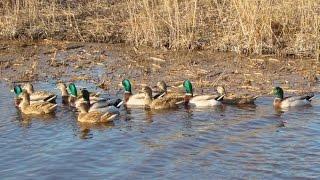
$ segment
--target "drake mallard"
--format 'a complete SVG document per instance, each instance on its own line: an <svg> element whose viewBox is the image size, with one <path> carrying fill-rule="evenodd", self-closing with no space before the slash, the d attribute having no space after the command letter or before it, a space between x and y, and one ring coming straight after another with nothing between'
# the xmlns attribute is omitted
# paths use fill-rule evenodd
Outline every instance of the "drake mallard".
<svg viewBox="0 0 320 180"><path fill-rule="evenodd" d="M254 104L254 101L259 97L257 96L245 95L241 96L232 94L226 92L225 88L222 86L218 86L217 88L217 92L220 94L225 94L225 95L222 101L223 104L236 105L253 104Z"/></svg>
<svg viewBox="0 0 320 180"><path fill-rule="evenodd" d="M132 106L144 106L145 104L144 97L145 99L145 97L144 93L134 94L132 92L132 87L131 83L128 79L124 79L122 82L122 86L123 86L125 91L124 94L124 104L129 107Z"/></svg>
<svg viewBox="0 0 320 180"><path fill-rule="evenodd" d="M311 101L314 96L314 94L313 94L298 96L284 97L284 92L282 88L280 87L274 87L272 91L272 93L276 96L273 103L274 107L278 108L282 108L295 107L309 105L311 104Z"/></svg>
<svg viewBox="0 0 320 180"><path fill-rule="evenodd" d="M115 114L120 114L119 110L118 108L122 105L123 101L120 99L105 99L98 101L92 102L91 104L91 101L89 97L89 93L88 90L84 89L80 92L82 92L83 100L83 102L87 104L89 108L88 110L89 112L94 111L107 112L111 112Z"/></svg>
<svg viewBox="0 0 320 180"><path fill-rule="evenodd" d="M35 114L39 115L48 114L53 112L56 110L57 104L52 103L48 102L38 102L31 104L30 103L30 96L28 92L24 91L20 94L21 99L22 99L20 104L19 105L19 106L21 110L24 114Z"/></svg>
<svg viewBox="0 0 320 180"><path fill-rule="evenodd" d="M189 80L185 80L183 84L183 86L186 92L184 100L185 100L185 104L188 104L197 107L208 107L222 105L222 101L225 94L222 93L224 92L218 92L219 94L219 96L209 95L198 95L194 96L193 92L193 88L191 83Z"/></svg>
<svg viewBox="0 0 320 180"><path fill-rule="evenodd" d="M143 89L143 92L145 96L144 99L145 107L147 108L160 110L158 109L168 109L177 108L179 103L180 103L181 99L173 97L174 96L164 96L160 98L154 99L152 95L152 90L149 86L145 86Z"/></svg>
<svg viewBox="0 0 320 180"><path fill-rule="evenodd" d="M78 108L80 112L78 116L78 121L80 122L95 123L112 122L118 115L119 114L114 114L110 112L91 111L88 110L90 109L87 103L81 103L76 107Z"/></svg>
<svg viewBox="0 0 320 180"><path fill-rule="evenodd" d="M57 94L56 96L54 93L46 91L34 91L34 88L32 84L30 83L28 83L24 85L23 89L25 89L28 93L30 96L30 101L37 101L42 102L44 101L52 103L56 103Z"/></svg>

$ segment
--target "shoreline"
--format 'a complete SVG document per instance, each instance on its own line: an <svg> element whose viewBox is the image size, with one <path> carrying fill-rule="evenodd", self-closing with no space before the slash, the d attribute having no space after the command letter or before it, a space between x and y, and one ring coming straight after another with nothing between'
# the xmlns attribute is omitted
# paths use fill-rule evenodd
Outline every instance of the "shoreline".
<svg viewBox="0 0 320 180"><path fill-rule="evenodd" d="M271 56L247 57L232 53L219 53L208 50L194 51L171 51L157 50L145 47L140 49L119 44L115 45L102 43L84 43L61 41L47 41L30 42L6 41L0 43L0 57L1 80L10 84L20 81L46 81L49 79L59 81L71 82L79 80L90 81L105 90L111 91L116 91L122 89L118 84L125 78L131 79L134 87L137 91L142 85L147 84L151 86L155 86L157 81L164 80L169 85L173 87L177 87L186 79L190 79L197 93L212 93L216 86L220 85L224 86L229 93L240 95L243 94L258 95L259 96L268 94L274 86L281 86L289 94L293 93L296 94L307 92L319 92L319 84L320 66L316 59L295 59L289 58L281 59Z"/></svg>

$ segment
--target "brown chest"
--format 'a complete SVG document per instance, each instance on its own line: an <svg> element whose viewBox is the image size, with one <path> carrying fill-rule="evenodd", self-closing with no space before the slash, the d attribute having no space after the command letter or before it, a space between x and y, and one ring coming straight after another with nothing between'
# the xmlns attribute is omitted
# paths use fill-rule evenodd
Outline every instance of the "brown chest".
<svg viewBox="0 0 320 180"><path fill-rule="evenodd" d="M276 98L273 103L274 107L277 108L281 108L281 104L282 100L277 98Z"/></svg>

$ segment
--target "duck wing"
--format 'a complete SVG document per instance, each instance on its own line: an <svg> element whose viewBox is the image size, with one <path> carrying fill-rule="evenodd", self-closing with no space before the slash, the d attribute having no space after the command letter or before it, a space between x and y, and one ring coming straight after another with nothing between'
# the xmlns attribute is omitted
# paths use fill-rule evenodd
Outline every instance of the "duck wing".
<svg viewBox="0 0 320 180"><path fill-rule="evenodd" d="M35 103L31 104L27 107L27 111L36 113L43 114L52 112L56 109L57 105L58 104L55 104L47 102L42 102L40 103Z"/></svg>
<svg viewBox="0 0 320 180"><path fill-rule="evenodd" d="M119 98L115 99L111 99L107 101L109 106L120 107L123 103L124 102L120 99Z"/></svg>
<svg viewBox="0 0 320 180"><path fill-rule="evenodd" d="M192 100L195 101L200 101L213 99L217 98L217 96L211 95L200 95L192 97Z"/></svg>
<svg viewBox="0 0 320 180"><path fill-rule="evenodd" d="M240 97L234 96L226 96L228 97L224 97L222 102L226 104L236 105L237 104L254 104L254 101L259 97L257 96L244 96Z"/></svg>
<svg viewBox="0 0 320 180"><path fill-rule="evenodd" d="M33 101L49 101L57 98L58 97L54 94L50 92L42 91L37 91L33 93L30 96L30 100Z"/></svg>
<svg viewBox="0 0 320 180"><path fill-rule="evenodd" d="M115 114L120 114L120 113L119 109L113 106L108 106L106 107L93 109L91 108L90 107L89 112L96 112L107 113L107 112Z"/></svg>
<svg viewBox="0 0 320 180"><path fill-rule="evenodd" d="M310 95L295 96L288 97L283 100L284 101L291 102L304 100L311 101L314 96L314 94L308 94Z"/></svg>
<svg viewBox="0 0 320 180"><path fill-rule="evenodd" d="M89 112L85 114L81 115L83 114L79 114L78 119L78 121L83 122L93 123L100 122L101 116L104 115L100 112L96 111L92 112Z"/></svg>
<svg viewBox="0 0 320 180"><path fill-rule="evenodd" d="M150 106L153 109L167 109L176 108L178 107L177 103L181 100L179 98L169 97L165 97L167 96L153 100Z"/></svg>
<svg viewBox="0 0 320 180"><path fill-rule="evenodd" d="M180 99L180 101L184 100L184 94L180 94L171 92L166 92L168 93L162 92L164 93L159 93L152 97L154 98L152 99L156 99L164 97L171 98L175 98Z"/></svg>
<svg viewBox="0 0 320 180"><path fill-rule="evenodd" d="M110 113L112 112L108 112L104 114L101 116L100 122L112 122L117 116L118 118L118 114Z"/></svg>
<svg viewBox="0 0 320 180"><path fill-rule="evenodd" d="M102 108L110 106L119 107L122 105L123 101L120 99L102 99L104 100L100 100L92 103L90 107L91 109L95 109Z"/></svg>
<svg viewBox="0 0 320 180"><path fill-rule="evenodd" d="M165 95L167 93L164 92L162 93L158 93L152 97L154 98L152 99L157 99Z"/></svg>

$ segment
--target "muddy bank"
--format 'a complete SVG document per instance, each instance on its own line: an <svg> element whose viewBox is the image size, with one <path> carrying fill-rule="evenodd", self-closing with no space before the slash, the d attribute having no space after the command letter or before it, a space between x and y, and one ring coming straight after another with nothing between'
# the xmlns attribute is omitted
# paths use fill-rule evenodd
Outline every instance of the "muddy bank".
<svg viewBox="0 0 320 180"><path fill-rule="evenodd" d="M211 51L187 51L173 52L144 48L136 49L136 48L105 44L93 43L83 43L48 41L33 42L29 43L11 42L1 42L0 47L0 58L1 80L10 84L15 82L36 81L57 81L71 82L81 80L93 82L100 87L111 92L117 91L122 88L118 85L124 78L132 79L135 89L140 89L143 84L154 86L158 80L164 80L174 88L181 84L183 80L190 79L194 84L196 92L212 92L215 85L224 85L228 92L239 94L265 95L270 91L273 86L281 86L293 93L298 93L306 91L319 91L318 81L320 72L319 63L314 59L279 59L271 56L251 57L243 57L236 54L228 53L214 53Z"/></svg>

